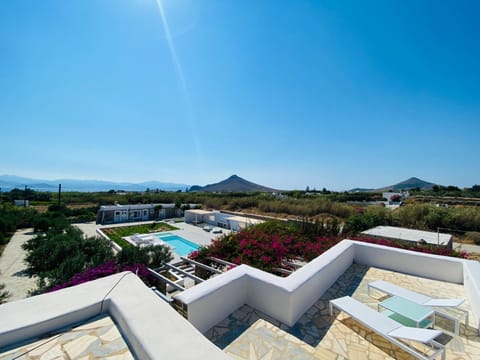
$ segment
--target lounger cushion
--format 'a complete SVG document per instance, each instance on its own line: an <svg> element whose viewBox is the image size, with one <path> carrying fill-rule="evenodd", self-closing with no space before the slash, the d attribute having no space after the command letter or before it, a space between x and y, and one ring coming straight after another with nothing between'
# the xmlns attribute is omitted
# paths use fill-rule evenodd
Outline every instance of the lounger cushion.
<svg viewBox="0 0 480 360"><path fill-rule="evenodd" d="M434 339L438 336L442 334L442 332L437 330L427 329L423 329L403 326L394 330L388 334L389 336L408 340L412 340L424 343L428 343Z"/></svg>

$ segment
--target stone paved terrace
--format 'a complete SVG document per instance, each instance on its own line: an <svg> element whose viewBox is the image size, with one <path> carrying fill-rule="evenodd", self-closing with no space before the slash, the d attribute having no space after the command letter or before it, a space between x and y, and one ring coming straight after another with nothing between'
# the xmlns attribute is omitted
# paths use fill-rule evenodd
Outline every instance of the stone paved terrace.
<svg viewBox="0 0 480 360"><path fill-rule="evenodd" d="M28 360L56 360L67 359L90 360L99 359L122 360L133 360L134 358L122 336L111 318L107 316L101 316L89 322L44 338L0 353L0 360L11 360L15 359Z"/></svg>
<svg viewBox="0 0 480 360"><path fill-rule="evenodd" d="M370 359L374 360L395 359L414 359L410 355L361 325L343 313L336 313L332 319L329 314L328 300L348 295L377 310L378 301L384 299L383 294L373 291L370 297L367 292L367 284L375 280L382 279L409 289L436 297L457 298L467 299L463 285L452 284L361 265L353 264L330 288L299 320L294 326L289 327L248 306L244 305L218 324L207 331L206 336L233 359L265 360L288 359ZM436 317L436 328L445 332L442 341L446 346L446 359L480 359L480 338L472 321L467 327L462 323L459 336L453 335L453 322ZM471 311L468 299L460 308Z"/></svg>

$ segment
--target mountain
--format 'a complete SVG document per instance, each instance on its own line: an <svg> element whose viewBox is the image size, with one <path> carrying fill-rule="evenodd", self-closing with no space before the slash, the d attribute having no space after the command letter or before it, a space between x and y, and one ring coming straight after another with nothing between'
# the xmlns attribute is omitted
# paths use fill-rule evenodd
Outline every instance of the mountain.
<svg viewBox="0 0 480 360"><path fill-rule="evenodd" d="M93 180L64 179L50 180L43 180L7 175L0 175L0 188L4 191L8 191L14 188L18 188L22 189L26 186L32 190L43 191L56 191L58 188L58 184L62 184L62 190L67 191L74 191L87 192L115 190L136 191L145 191L147 188L152 189L158 189L166 191L171 191L184 190L189 186L185 184L170 183L155 181L149 181L140 183L120 182L116 182Z"/></svg>
<svg viewBox="0 0 480 360"><path fill-rule="evenodd" d="M407 190L411 189L418 188L421 190L430 190L436 184L429 182L425 181L415 177L412 177L408 179L393 185L387 186L382 188L376 189L377 192L381 192L391 190Z"/></svg>
<svg viewBox="0 0 480 360"><path fill-rule="evenodd" d="M219 192L276 192L277 190L260 185L254 183L246 180L236 175L233 175L228 178L224 180L217 183L207 185L203 187L196 185L191 187L189 191Z"/></svg>
<svg viewBox="0 0 480 360"><path fill-rule="evenodd" d="M383 187L375 189L371 189L357 188L350 190L350 192L382 192L392 190L396 191L403 190L408 190L418 188L421 190L430 190L436 184L429 182L425 181L415 177L412 177L408 179L393 185Z"/></svg>
<svg viewBox="0 0 480 360"><path fill-rule="evenodd" d="M354 188L348 191L351 192L370 192L375 191L374 189L364 188Z"/></svg>

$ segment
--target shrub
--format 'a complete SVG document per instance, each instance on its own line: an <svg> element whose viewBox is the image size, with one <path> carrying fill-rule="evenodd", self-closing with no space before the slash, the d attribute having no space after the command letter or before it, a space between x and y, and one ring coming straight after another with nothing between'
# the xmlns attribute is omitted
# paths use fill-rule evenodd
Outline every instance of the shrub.
<svg viewBox="0 0 480 360"><path fill-rule="evenodd" d="M0 284L0 304L5 303L8 297L10 297L10 293L7 291L3 289L5 289L5 285L4 284Z"/></svg>
<svg viewBox="0 0 480 360"><path fill-rule="evenodd" d="M466 238L473 241L476 245L480 245L480 232L467 232L465 235Z"/></svg>

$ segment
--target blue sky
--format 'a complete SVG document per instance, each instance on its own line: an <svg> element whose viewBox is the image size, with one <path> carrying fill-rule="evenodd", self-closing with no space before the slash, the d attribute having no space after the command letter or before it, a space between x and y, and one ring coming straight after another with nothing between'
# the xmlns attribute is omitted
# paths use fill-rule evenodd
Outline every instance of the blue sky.
<svg viewBox="0 0 480 360"><path fill-rule="evenodd" d="M163 0L161 4L167 28L155 0L42 1L4 0L0 4L0 173L49 179L70 178L127 181L155 180L205 185L236 174L263 185L284 189L312 187L342 190L357 187L376 187L396 183L412 176L446 185L470 186L480 182L480 23L476 20L480 9L477 1L283 1Z"/></svg>

